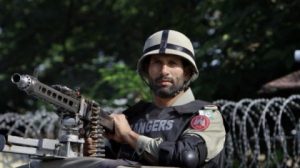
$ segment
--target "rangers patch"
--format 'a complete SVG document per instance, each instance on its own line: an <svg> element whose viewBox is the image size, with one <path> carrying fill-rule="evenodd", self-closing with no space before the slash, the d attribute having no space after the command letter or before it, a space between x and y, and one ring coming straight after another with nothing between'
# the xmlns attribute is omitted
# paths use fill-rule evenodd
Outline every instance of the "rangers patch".
<svg viewBox="0 0 300 168"><path fill-rule="evenodd" d="M206 130L209 126L210 124L210 120L207 116L203 115L196 115L198 116L194 116L191 121L190 124L190 126L194 129L201 131L202 131Z"/></svg>

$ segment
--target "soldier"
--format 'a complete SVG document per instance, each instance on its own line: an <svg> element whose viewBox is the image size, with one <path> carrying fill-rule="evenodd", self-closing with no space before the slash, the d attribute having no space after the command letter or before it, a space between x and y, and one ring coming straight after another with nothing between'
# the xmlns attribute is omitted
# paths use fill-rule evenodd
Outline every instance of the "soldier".
<svg viewBox="0 0 300 168"><path fill-rule="evenodd" d="M163 30L155 33L148 38L145 43L142 57L138 60L137 69L140 76L150 88L153 94L153 100L151 103L142 101L124 111L123 114L113 114L110 116L114 119L115 127L115 133L107 135L116 157L112 159L100 159L89 157L62 160L41 163L46 167L101 167L134 166L141 165L164 166L173 166L194 168L195 167L222 167L224 155L224 147L226 132L223 119L217 107L209 103L195 99L190 88L190 82L194 81L198 76L199 72L196 65L194 51L191 41L182 33L172 30ZM87 139L86 144L86 151L87 155L92 155L95 150L94 144L91 139Z"/></svg>
<svg viewBox="0 0 300 168"><path fill-rule="evenodd" d="M137 66L138 73L150 88L153 94L153 103L140 102L126 110L123 114L114 114L112 116L115 121L115 134L106 136L110 139L122 144L117 153L117 158L132 160L136 161L142 164L191 167L221 167L223 161L224 146L226 133L222 117L217 107L206 102L195 99L189 86L191 81L193 81L197 78L199 73L195 61L194 50L191 41L182 33L172 30L164 30L155 33L148 38L145 43L142 56L139 60ZM92 152L92 143L89 139L89 147L90 155Z"/></svg>

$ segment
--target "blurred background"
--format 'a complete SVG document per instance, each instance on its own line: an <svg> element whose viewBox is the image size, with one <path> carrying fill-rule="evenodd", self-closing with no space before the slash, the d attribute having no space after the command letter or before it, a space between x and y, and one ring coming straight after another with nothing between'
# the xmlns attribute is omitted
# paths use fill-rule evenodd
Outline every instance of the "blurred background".
<svg viewBox="0 0 300 168"><path fill-rule="evenodd" d="M220 0L175 0L171 2L164 0L141 1L137 0L113 0L109 1L101 0L88 1L84 0L54 0L50 1L42 0L0 0L0 90L1 94L0 105L0 113L11 111L23 112L40 106L39 102L29 99L12 84L10 80L11 75L16 72L23 74L38 74L39 80L47 84L59 84L66 85L72 88L80 88L81 93L100 102L114 104L112 100L126 98L126 103L130 104L142 98L149 99L148 91L135 72L137 60L141 55L144 42L149 35L161 29L173 29L184 33L191 39L195 47L197 64L200 70L199 79L193 83L193 89L197 98L210 101L221 99L238 100L245 97L252 98L274 96L273 93L259 92L264 84L300 68L294 58L294 51L300 48L300 26L299 17L300 2L295 0L268 0L246 1L232 0L228 1ZM276 93L281 95L286 93Z"/></svg>
<svg viewBox="0 0 300 168"><path fill-rule="evenodd" d="M143 45L147 37L158 30L171 29L179 31L187 35L193 43L196 54L196 62L200 70L199 78L191 84L196 98L214 102L220 105L222 110L232 127L232 138L227 149L228 156L231 163L227 167L234 165L241 167L248 165L258 167L259 160L268 160L266 164L260 167L286 166L290 167L299 166L300 142L300 122L299 118L300 88L300 11L300 1L294 0L177 0L170 1L164 0L143 1L139 0L91 0L0 0L0 91L1 95L0 102L0 121L4 123L9 118L14 118L13 122L21 120L9 112L24 114L29 111L44 110L53 111L44 103L31 98L21 91L12 83L10 78L13 73L36 75L40 81L49 85L58 84L65 85L73 89L80 89L82 95L95 100L104 106L115 108L131 105L142 99L150 100L151 96L147 88L136 73L136 63L142 52ZM29 124L25 120L29 120L37 114L33 114L24 120L24 125ZM40 121L47 114L43 114L32 122ZM12 124L3 124L10 129ZM239 162L234 161L236 157Z"/></svg>

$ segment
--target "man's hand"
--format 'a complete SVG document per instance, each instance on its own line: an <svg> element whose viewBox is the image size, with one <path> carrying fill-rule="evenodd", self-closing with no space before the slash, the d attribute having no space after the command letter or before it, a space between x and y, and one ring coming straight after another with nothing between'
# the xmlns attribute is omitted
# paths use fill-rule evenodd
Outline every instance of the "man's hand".
<svg viewBox="0 0 300 168"><path fill-rule="evenodd" d="M113 118L115 126L115 130L114 134L107 134L107 138L108 138L120 143L124 143L128 144L134 148L135 148L137 140L139 136L139 134L135 133L131 128L124 114L111 114L113 115L109 115Z"/></svg>
<svg viewBox="0 0 300 168"><path fill-rule="evenodd" d="M139 134L135 133L131 128L124 114L111 114L110 116L113 120L115 125L114 127L115 129L113 134L107 133L105 136L109 139L111 139L119 143L129 144L132 148L135 148L136 146L137 140L139 136ZM87 156L94 156L92 155L96 154L96 148L92 138L87 138L86 140L85 138L84 149L84 155Z"/></svg>
<svg viewBox="0 0 300 168"><path fill-rule="evenodd" d="M92 139L93 138L87 138L86 140L85 138L84 149L84 156L92 156L96 154L96 148Z"/></svg>

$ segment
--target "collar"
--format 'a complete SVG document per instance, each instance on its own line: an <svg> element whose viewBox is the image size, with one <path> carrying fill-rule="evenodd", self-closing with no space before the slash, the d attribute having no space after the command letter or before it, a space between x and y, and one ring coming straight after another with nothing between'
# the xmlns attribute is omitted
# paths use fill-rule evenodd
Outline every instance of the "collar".
<svg viewBox="0 0 300 168"><path fill-rule="evenodd" d="M177 99L176 100L172 105L172 106L166 108L171 111L175 110L176 112L180 114L193 113L198 112L198 110L203 109L205 105L211 104L210 103L200 100L195 100L195 98L191 89L192 88L189 88Z"/></svg>
<svg viewBox="0 0 300 168"><path fill-rule="evenodd" d="M186 104L191 102L195 100L195 98L191 89L189 87L182 95L178 97L172 105L173 106L177 106Z"/></svg>

